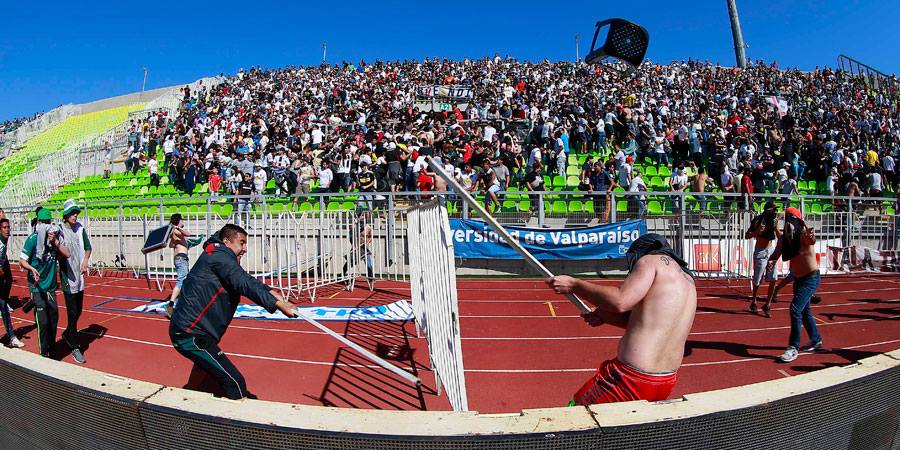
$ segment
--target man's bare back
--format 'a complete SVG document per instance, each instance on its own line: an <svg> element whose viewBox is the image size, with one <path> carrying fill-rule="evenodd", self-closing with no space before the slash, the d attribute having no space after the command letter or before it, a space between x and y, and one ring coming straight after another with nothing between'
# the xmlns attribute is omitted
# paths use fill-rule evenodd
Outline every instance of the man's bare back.
<svg viewBox="0 0 900 450"><path fill-rule="evenodd" d="M640 302L631 310L625 334L619 344L617 358L633 367L646 372L659 373L674 372L681 366L685 343L691 329L696 309L696 291L694 280L682 271L678 265L666 255L648 255L639 261L629 278L636 276L640 277L653 276L652 284ZM647 276L642 272L653 273Z"/></svg>
<svg viewBox="0 0 900 450"><path fill-rule="evenodd" d="M608 324L623 327L627 330L618 345L618 359L639 370L654 373L675 372L681 364L686 340L691 328L696 309L696 289L693 279L683 271L677 263L667 256L654 254L642 257L620 287L603 286L566 276L559 276L548 279L548 284L560 293L573 292L596 307L595 311L584 318L593 326Z"/></svg>

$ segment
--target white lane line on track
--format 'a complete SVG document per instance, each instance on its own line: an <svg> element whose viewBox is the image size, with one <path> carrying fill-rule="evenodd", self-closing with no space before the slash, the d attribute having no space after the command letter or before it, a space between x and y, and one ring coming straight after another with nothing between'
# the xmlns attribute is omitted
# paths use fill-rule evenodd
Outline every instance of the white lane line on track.
<svg viewBox="0 0 900 450"><path fill-rule="evenodd" d="M462 337L463 340L481 341L485 340L508 341L551 341L619 339L622 335L613 335L611 336L565 336L543 337ZM127 314L89 309L83 311L94 314L110 316L114 318L130 318L138 320L148 320L169 323L168 319L143 315L139 313ZM283 333L325 335L322 331L304 330L294 330L236 325L232 324L229 328ZM367 334L350 333L345 336L352 337L388 339L408 339L412 341L424 340L424 338L417 338L414 334L402 335ZM790 328L788 327L763 328L740 330L726 330L707 332L695 332L690 335L707 334L720 334L735 333L745 331L764 331ZM818 305L816 309L863 304L867 302L847 302L849 303ZM553 318L545 316L482 316L496 318ZM832 322L823 323L823 325L830 325L872 320L874 319L858 319L852 321ZM891 303L899 302L900 299L886 299L881 301ZM581 316L559 316L555 318L574 318L581 319ZM719 314L718 312L699 312L696 314ZM786 310L790 308L773 308L773 311ZM464 318L475 318L479 316L460 316ZM882 318L881 320L893 319L895 316ZM66 309L65 305L61 302L60 309Z"/></svg>
<svg viewBox="0 0 900 450"><path fill-rule="evenodd" d="M317 361L293 359L236 353L226 352L226 355L236 357L283 362L312 365L331 366L339 366L359 368L377 369L386 371L388 370L376 365L351 364L341 363L336 363L333 361ZM103 334L90 332L80 331L80 333L102 338L108 338L128 342L159 347L172 348L171 344L122 337L109 334ZM396 365L400 368L412 372L412 367L404 365ZM417 371L431 371L431 369L426 367L417 367ZM20 321L33 324L34 321L23 319L19 319Z"/></svg>
<svg viewBox="0 0 900 450"><path fill-rule="evenodd" d="M793 376L782 369L780 369L777 371L785 377L790 377Z"/></svg>
<svg viewBox="0 0 900 450"><path fill-rule="evenodd" d="M554 373L577 372L596 372L596 368L571 368L567 369L466 369L465 372L482 373ZM755 361L773 361L777 356L773 356L770 358L750 358L694 363L685 363L680 367L692 367L740 363ZM840 349L856 349L896 343L900 342L900 339L858 345L854 346L837 348Z"/></svg>
<svg viewBox="0 0 900 450"><path fill-rule="evenodd" d="M586 368L582 369L466 369L465 372L476 373L552 373L575 372L595 372L597 368ZM330 366L335 365L334 361L319 361L303 360L236 353L225 353L230 356L261 360L311 365ZM160 347L170 347L172 345L150 341L121 337L108 334L86 333L99 337ZM729 364L761 360L769 360L773 358L746 358L742 359L681 364L684 367ZM900 342L900 339L892 340L838 348L840 349L855 349ZM387 370L375 365L345 364L339 362L339 366ZM843 323L852 323L870 321L875 319L863 319L851 321L828 323L832 325ZM397 366L405 370L411 370L410 366ZM430 371L430 368L420 367L419 371ZM24 322L33 323L35 322L25 319L17 319ZM788 327L780 327L776 329L790 328Z"/></svg>

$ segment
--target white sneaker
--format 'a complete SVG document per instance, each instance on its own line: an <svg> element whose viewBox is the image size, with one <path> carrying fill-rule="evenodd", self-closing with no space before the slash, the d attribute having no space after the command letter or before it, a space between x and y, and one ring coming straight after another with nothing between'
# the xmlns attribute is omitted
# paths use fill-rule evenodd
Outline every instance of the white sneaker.
<svg viewBox="0 0 900 450"><path fill-rule="evenodd" d="M14 348L21 348L25 346L25 344L18 339L18 338L14 336L10 339L9 343L9 347Z"/></svg>
<svg viewBox="0 0 900 450"><path fill-rule="evenodd" d="M779 356L779 360L783 362L790 362L796 360L799 354L798 350L794 347L788 347L784 354Z"/></svg>
<svg viewBox="0 0 900 450"><path fill-rule="evenodd" d="M822 341L821 340L817 341L811 341L805 344L800 347L799 351L806 352L815 352L821 350L822 346Z"/></svg>

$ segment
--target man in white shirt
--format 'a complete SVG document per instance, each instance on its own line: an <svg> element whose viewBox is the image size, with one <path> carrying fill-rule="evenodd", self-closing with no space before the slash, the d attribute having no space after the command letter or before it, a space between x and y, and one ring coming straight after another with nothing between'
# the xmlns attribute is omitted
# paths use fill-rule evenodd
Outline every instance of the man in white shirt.
<svg viewBox="0 0 900 450"><path fill-rule="evenodd" d="M318 175L319 183L317 191L319 193L327 193L332 192L331 186L334 176L330 166L329 162L323 161L321 166L321 170L319 170Z"/></svg>
<svg viewBox="0 0 900 450"><path fill-rule="evenodd" d="M159 186L160 182L160 178L158 172L158 161L152 158L148 160L148 171L150 179L150 186Z"/></svg>
<svg viewBox="0 0 900 450"><path fill-rule="evenodd" d="M324 139L324 133L320 130L317 124L310 133L311 142L310 145L312 150L317 150L322 143Z"/></svg>
<svg viewBox="0 0 900 450"><path fill-rule="evenodd" d="M493 138L496 133L497 130L489 124L487 124L483 129L483 141L488 143L492 142Z"/></svg>
<svg viewBox="0 0 900 450"><path fill-rule="evenodd" d="M629 202L638 213L638 219L643 219L647 211L646 200L646 195L640 194L634 194L629 196ZM628 191L633 193L640 192L647 192L648 188L642 178L641 170L635 169L628 188Z"/></svg>
<svg viewBox="0 0 900 450"><path fill-rule="evenodd" d="M261 165L257 164L253 176L254 187L255 191L255 195L259 197L265 195L266 184L268 179L267 173Z"/></svg>
<svg viewBox="0 0 900 450"><path fill-rule="evenodd" d="M536 161L537 162L542 162L541 160L542 156L542 152L540 147L536 146L530 152L526 167L529 172L532 169Z"/></svg>

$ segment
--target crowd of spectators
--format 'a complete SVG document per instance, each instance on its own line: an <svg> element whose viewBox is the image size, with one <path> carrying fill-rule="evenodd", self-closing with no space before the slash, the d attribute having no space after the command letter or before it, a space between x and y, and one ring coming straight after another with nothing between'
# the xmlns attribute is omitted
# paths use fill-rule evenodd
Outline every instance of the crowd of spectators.
<svg viewBox="0 0 900 450"><path fill-rule="evenodd" d="M44 113L40 112L32 115L28 117L22 117L4 120L0 122L0 139L2 139L5 134L13 132L21 126L26 124L40 117Z"/></svg>
<svg viewBox="0 0 900 450"><path fill-rule="evenodd" d="M164 151L164 167L151 167L152 172L166 171L171 181L190 195L200 183L207 183L213 193L253 196L263 194L272 179L275 195L295 198L310 192L370 192L447 190L447 185L429 169L423 156L436 156L466 189L485 194L488 206L498 204L498 194L511 186L536 191L547 189L544 175L572 176L569 155L592 155L577 171L579 191L604 192L619 186L631 191L662 190L797 194L799 180L815 180L822 194L858 196L897 192L896 163L900 146L899 92L872 89L865 79L827 68L808 71L779 69L775 63L754 62L742 70L693 61L658 65L647 62L626 79L602 66L563 62L530 63L496 57L477 60L451 61L434 58L423 61L385 62L242 70L219 85L182 90L183 101L176 117L156 116L133 126L129 170L137 170L137 161ZM469 86L475 95L442 111L420 111L416 88L436 85ZM647 160L672 172L661 186L654 186L634 165ZM609 214L600 201L597 213Z"/></svg>

